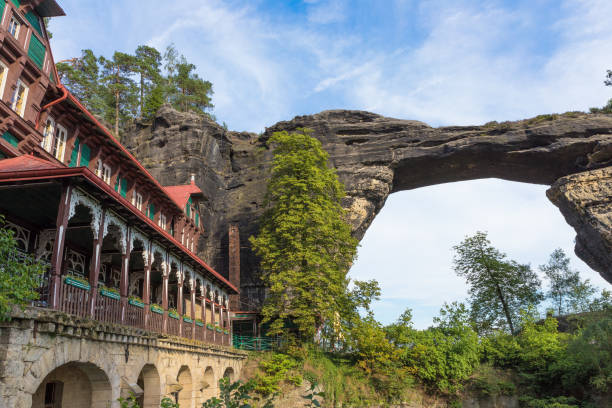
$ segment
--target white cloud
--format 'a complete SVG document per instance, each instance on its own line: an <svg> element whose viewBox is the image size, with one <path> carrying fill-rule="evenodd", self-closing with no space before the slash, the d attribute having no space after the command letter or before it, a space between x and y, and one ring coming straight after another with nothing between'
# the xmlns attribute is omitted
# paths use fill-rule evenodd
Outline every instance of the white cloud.
<svg viewBox="0 0 612 408"><path fill-rule="evenodd" d="M306 1L311 4L308 8L308 13L307 17L309 22L315 24L324 24L337 23L346 20L346 9L345 11L346 3L342 0L327 0L325 1Z"/></svg>

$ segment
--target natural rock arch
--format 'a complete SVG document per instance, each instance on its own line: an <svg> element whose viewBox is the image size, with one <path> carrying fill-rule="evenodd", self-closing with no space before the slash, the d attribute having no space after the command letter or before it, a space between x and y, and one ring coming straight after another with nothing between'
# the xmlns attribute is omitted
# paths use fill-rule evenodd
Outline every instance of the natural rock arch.
<svg viewBox="0 0 612 408"><path fill-rule="evenodd" d="M266 142L273 132L308 127L321 142L347 191L347 197L343 205L348 209L355 236L360 240L390 193L442 183L483 178L496 178L551 186L547 194L577 233L576 254L612 283L612 115L573 113L558 115L544 115L523 121L486 124L482 126L453 126L433 128L421 122L389 118L363 111L332 110L297 118L271 126L261 135L244 132L231 132L204 118L163 107L158 113L152 126L137 130L125 138L127 145L163 184L187 183L192 173L209 200L200 208L208 231L197 252L228 277L228 226L236 223L240 230L241 250L241 296L250 300L263 298L264 289L257 279L257 261L247 244L247 238L258 231L257 219L262 215L267 176L272 157Z"/></svg>

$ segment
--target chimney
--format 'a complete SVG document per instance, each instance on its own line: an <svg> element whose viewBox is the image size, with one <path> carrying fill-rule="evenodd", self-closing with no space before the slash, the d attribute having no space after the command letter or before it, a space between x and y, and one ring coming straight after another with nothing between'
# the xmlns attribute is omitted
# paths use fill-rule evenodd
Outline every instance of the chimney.
<svg viewBox="0 0 612 408"><path fill-rule="evenodd" d="M240 290L240 244L239 229L237 224L230 224L228 233L229 249L229 281ZM230 308L233 310L240 310L240 295L230 295Z"/></svg>

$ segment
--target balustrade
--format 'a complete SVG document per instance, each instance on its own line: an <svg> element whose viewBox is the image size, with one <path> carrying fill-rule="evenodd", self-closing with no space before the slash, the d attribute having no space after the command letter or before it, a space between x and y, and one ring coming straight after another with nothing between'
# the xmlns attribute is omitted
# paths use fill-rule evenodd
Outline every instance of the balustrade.
<svg viewBox="0 0 612 408"><path fill-rule="evenodd" d="M67 277L61 281L60 288L59 310L71 314L81 317L87 316L90 293L90 289L89 284L86 284Z"/></svg>
<svg viewBox="0 0 612 408"><path fill-rule="evenodd" d="M95 319L99 321L110 323L119 324L121 323L121 304L119 295L102 289L96 298L95 313Z"/></svg>
<svg viewBox="0 0 612 408"><path fill-rule="evenodd" d="M133 327L144 328L144 308L138 304L134 304L128 303L126 310L126 324Z"/></svg>

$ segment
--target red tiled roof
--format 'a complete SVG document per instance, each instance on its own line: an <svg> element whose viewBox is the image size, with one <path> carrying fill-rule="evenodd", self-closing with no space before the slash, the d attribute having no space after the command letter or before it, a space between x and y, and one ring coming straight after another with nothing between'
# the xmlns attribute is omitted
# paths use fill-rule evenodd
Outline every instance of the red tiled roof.
<svg viewBox="0 0 612 408"><path fill-rule="evenodd" d="M163 187L164 189L174 202L178 204L182 208L184 208L189 198L193 194L202 194L202 192L193 182L187 185L165 186Z"/></svg>
<svg viewBox="0 0 612 408"><path fill-rule="evenodd" d="M32 170L39 170L59 168L65 167L55 163L51 162L47 160L30 155L22 155L17 157L1 160L0 161L0 172L8 172Z"/></svg>

